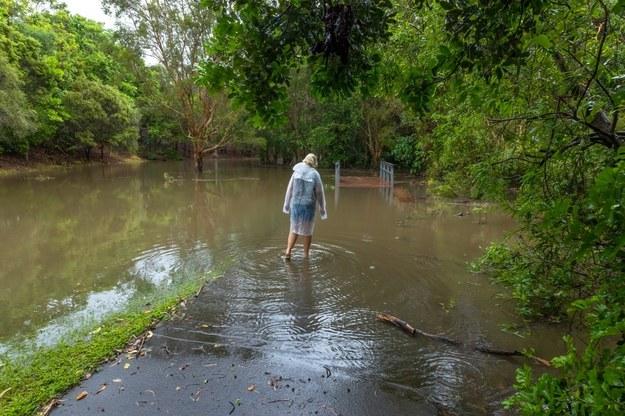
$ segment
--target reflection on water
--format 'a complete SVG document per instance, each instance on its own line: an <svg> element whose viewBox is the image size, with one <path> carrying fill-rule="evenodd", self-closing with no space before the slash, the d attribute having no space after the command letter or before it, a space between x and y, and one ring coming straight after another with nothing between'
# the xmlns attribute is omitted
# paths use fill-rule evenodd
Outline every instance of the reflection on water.
<svg viewBox="0 0 625 416"><path fill-rule="evenodd" d="M374 380L383 390L410 392L466 414L483 414L492 411L511 386L517 362L476 353L469 346L479 344L505 349L537 348L538 355L555 355L559 330L547 327L534 327L534 335L523 339L501 331L501 325L516 321L513 310L484 276L468 273L466 265L491 241L512 227L505 215L474 210L467 205L426 201L418 188L410 189L418 202L389 201L378 189L336 189L334 205L329 207L329 220L317 224L310 260L304 259L298 246L290 263L280 259L288 229L288 218L280 212L289 170L260 168L251 163L227 163L216 165L199 179L181 163L153 163L137 166L75 169L43 183L26 178L3 179L0 188L0 348L29 338L40 344L51 343L85 321L93 321L184 280L207 274L220 260L235 264L224 278L206 288L201 302L195 302L194 320L168 329L164 337L225 344L224 351L244 349L247 360L260 353L273 359L332 366L361 379ZM413 338L375 320L375 312L389 312L428 332L443 334L466 342L467 348L446 345L429 339ZM330 173L322 172L326 183L331 183Z"/></svg>
<svg viewBox="0 0 625 416"><path fill-rule="evenodd" d="M0 333L0 344L25 337L35 336L42 340L55 331L52 323L59 320L79 325L82 319L91 320L101 317L101 312L117 310L126 304L129 296L150 293L185 279L207 273L212 267L218 249L251 227L260 232L263 227L249 221L255 209L247 203L264 191L257 180L216 182L195 181L195 176L181 164L151 164L142 166L98 167L75 169L44 182L26 178L13 178L0 181ZM258 177L256 169L245 167L233 168L234 176ZM93 297L98 293L108 299L106 307L92 307ZM166 171L168 176L183 179L174 182L163 179ZM209 171L203 179L213 179Z"/></svg>
<svg viewBox="0 0 625 416"><path fill-rule="evenodd" d="M128 305L129 300L136 294L136 288L127 283L123 284L110 290L96 291L88 294L85 301L75 308L71 308L73 301L70 297L62 301L73 310L66 315L53 320L43 327L38 330L35 341L36 345L47 345L56 343L73 330L78 329L87 322L96 322L104 317L109 313L121 310Z"/></svg>

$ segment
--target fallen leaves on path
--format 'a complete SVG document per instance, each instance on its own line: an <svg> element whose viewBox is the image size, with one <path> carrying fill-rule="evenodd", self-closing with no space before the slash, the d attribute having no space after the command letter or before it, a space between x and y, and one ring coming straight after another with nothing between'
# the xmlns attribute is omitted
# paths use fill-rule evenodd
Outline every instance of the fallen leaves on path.
<svg viewBox="0 0 625 416"><path fill-rule="evenodd" d="M83 391L76 396L76 400L79 401L87 397L88 396L88 392L87 391Z"/></svg>
<svg viewBox="0 0 625 416"><path fill-rule="evenodd" d="M199 401L200 397L200 395L202 392L208 390L206 389L198 389L195 393L191 393L190 397L192 401L196 402Z"/></svg>
<svg viewBox="0 0 625 416"><path fill-rule="evenodd" d="M138 337L131 343L126 347L126 351L128 359L130 359L134 357L138 358L145 355L145 351L143 349L145 342L153 337L154 333L150 330L143 335Z"/></svg>
<svg viewBox="0 0 625 416"><path fill-rule="evenodd" d="M335 410L335 409L327 405L324 405L320 408L322 409L326 409L335 416L341 416Z"/></svg>

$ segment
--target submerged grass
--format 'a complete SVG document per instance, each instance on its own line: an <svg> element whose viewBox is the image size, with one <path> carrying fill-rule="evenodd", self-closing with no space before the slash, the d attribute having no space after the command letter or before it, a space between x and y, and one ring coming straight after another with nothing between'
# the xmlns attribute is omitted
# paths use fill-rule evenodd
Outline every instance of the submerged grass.
<svg viewBox="0 0 625 416"><path fill-rule="evenodd" d="M33 164L28 166L0 166L0 179L26 175L39 175L43 178L48 174L53 174L59 172L61 172L67 168L66 166L56 165Z"/></svg>
<svg viewBox="0 0 625 416"><path fill-rule="evenodd" d="M0 157L0 179L18 176L34 176L40 180L51 179L47 174L57 174L73 167L82 166L130 165L143 164L146 160L136 155L115 155L104 162L98 160L86 161L78 159L58 160L51 159L51 160L36 161L28 162L19 158L14 158Z"/></svg>
<svg viewBox="0 0 625 416"><path fill-rule="evenodd" d="M1 358L0 363L0 416L18 416L31 415L51 400L79 383L84 377L86 373L94 371L102 362L116 355L116 351L122 348L130 341L143 333L168 315L183 300L195 293L207 280L192 280L181 284L148 307L138 308L128 311L114 314L97 324L96 328L84 328L66 340L52 347L43 347L16 358ZM214 278L220 273L212 272L210 277Z"/></svg>

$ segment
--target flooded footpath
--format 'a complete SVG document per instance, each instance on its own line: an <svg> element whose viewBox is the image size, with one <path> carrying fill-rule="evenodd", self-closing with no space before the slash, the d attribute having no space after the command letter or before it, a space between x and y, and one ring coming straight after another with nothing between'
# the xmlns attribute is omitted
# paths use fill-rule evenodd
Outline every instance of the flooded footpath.
<svg viewBox="0 0 625 416"><path fill-rule="evenodd" d="M53 178L13 178L0 181L0 265L0 350L9 353L24 344L51 345L78 327L97 322L112 313L156 297L170 286L206 275L225 261L228 271L178 308L175 317L158 325L134 352L121 355L67 394L52 415L112 414L259 415L267 414L354 415L471 415L506 414L500 401L511 394L515 368L525 363L535 365L524 358L495 356L475 351L476 346L505 350L535 349L538 356L551 357L560 351L560 328L543 325L524 328L509 302L485 275L470 273L467 265L492 241L501 238L514 227L509 217L482 206L427 199L419 185L400 183L402 198L390 198L378 189L356 188L334 189L331 171L323 172L329 219L317 222L310 259L304 259L299 246L289 263L280 258L288 230L288 217L280 211L290 170L260 167L254 162L215 162L201 178L179 163L149 163L139 166L93 167L72 170ZM413 337L376 319L376 313L388 312L427 332L461 341L461 346L426 337Z"/></svg>

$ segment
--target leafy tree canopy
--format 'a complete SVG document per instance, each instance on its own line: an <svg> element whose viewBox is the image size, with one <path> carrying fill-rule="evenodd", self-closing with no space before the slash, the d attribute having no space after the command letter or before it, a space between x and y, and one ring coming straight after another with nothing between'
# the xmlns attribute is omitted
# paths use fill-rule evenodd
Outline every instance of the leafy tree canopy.
<svg viewBox="0 0 625 416"><path fill-rule="evenodd" d="M218 21L208 45L209 55L202 66L202 82L213 88L227 87L230 94L260 118L272 122L281 119L286 109L287 88L293 68L306 63L312 72L311 81L317 91L324 94L332 92L349 93L360 87L365 87L371 83L371 73L381 57L372 49L372 45L389 37L388 26L393 14L390 1L386 0L363 1L359 0L343 3L321 3L308 1L286 2L204 0L202 4L218 12Z"/></svg>
<svg viewBox="0 0 625 416"><path fill-rule="evenodd" d="M88 149L96 145L102 148L105 144L122 145L129 147L136 147L138 114L131 99L116 89L98 82L79 78L63 96L63 103L69 117L64 127L64 132L73 139L76 147L84 147Z"/></svg>

